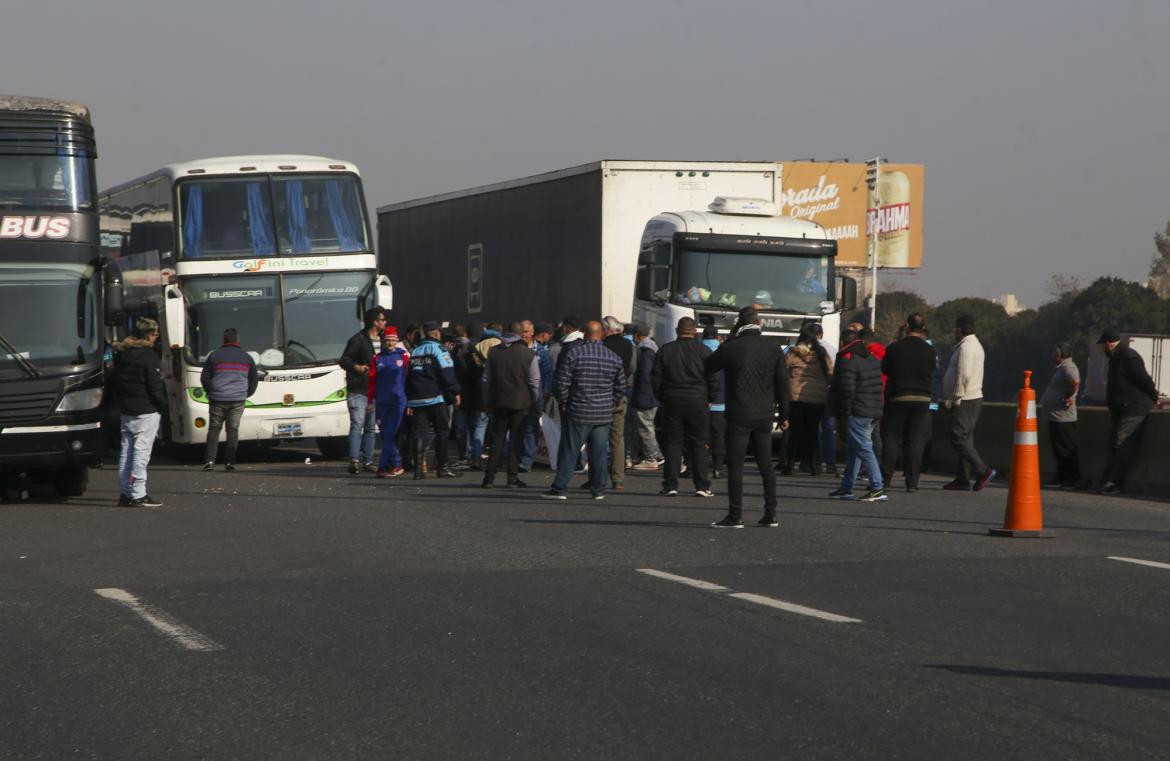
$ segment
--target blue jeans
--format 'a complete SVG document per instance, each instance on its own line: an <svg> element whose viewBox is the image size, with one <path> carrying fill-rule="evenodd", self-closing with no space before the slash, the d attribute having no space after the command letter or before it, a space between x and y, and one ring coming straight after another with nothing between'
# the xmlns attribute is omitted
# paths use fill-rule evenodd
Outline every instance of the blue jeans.
<svg viewBox="0 0 1170 761"><path fill-rule="evenodd" d="M583 443L587 443L588 459L590 466L590 489L595 496L604 494L607 482L607 468L609 449L609 422L596 424L578 422L562 417L562 428L558 454L557 471L551 490L557 493L563 493L567 491L570 479L576 466L579 451Z"/></svg>
<svg viewBox="0 0 1170 761"><path fill-rule="evenodd" d="M347 405L350 421L350 428L348 437L350 461L359 460L364 463L373 463L376 430L375 425L375 406L364 393L351 393L347 397Z"/></svg>
<svg viewBox="0 0 1170 761"><path fill-rule="evenodd" d="M827 410L821 421L820 430L819 453L819 461L829 468L835 467L836 461L836 417Z"/></svg>
<svg viewBox="0 0 1170 761"><path fill-rule="evenodd" d="M476 410L471 414L467 424L467 434L468 440L466 452L466 457L473 463L478 463L485 446L485 440L490 418L483 410Z"/></svg>
<svg viewBox="0 0 1170 761"><path fill-rule="evenodd" d="M871 491L884 489L880 467L873 448L872 435L878 419L858 416L848 416L846 426L846 454L841 489L847 491L852 490L862 464L866 466Z"/></svg>
<svg viewBox="0 0 1170 761"><path fill-rule="evenodd" d="M541 408L537 405L533 405L529 412L522 441L523 445L520 454L520 465L528 471L532 468L538 444L538 435L540 431L540 424Z"/></svg>
<svg viewBox="0 0 1170 761"><path fill-rule="evenodd" d="M132 499L138 499L146 496L147 467L151 457L153 445L159 426L161 417L159 413L148 413L141 415L122 415L120 420L121 438L121 448L119 460L119 477L121 494Z"/></svg>

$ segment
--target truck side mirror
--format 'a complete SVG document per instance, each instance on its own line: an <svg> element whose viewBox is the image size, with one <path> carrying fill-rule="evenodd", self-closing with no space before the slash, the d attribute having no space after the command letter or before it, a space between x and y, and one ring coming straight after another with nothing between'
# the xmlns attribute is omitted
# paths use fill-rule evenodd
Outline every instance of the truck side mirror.
<svg viewBox="0 0 1170 761"><path fill-rule="evenodd" d="M392 309L393 305L393 287L388 277L384 275L379 275L376 279L376 297L377 305L388 311Z"/></svg>
<svg viewBox="0 0 1170 761"><path fill-rule="evenodd" d="M639 266L646 266L655 264L654 254L654 250L651 248L648 248L639 250L638 263Z"/></svg>
<svg viewBox="0 0 1170 761"><path fill-rule="evenodd" d="M844 312L856 309L857 305L857 282L854 278L845 276L838 277L841 309Z"/></svg>

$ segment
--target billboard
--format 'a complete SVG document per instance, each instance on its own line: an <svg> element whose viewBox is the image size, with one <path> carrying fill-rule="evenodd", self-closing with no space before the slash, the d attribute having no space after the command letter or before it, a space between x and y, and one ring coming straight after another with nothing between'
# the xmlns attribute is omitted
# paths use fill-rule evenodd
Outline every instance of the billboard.
<svg viewBox="0 0 1170 761"><path fill-rule="evenodd" d="M923 202L924 166L919 164L883 164L876 191L872 195L866 186L866 165L861 163L818 162L782 162L781 191L778 200L781 215L811 220L820 224L838 241L837 267L868 267L867 234L870 229L875 229L878 266L886 268L918 268L922 266L923 246Z"/></svg>

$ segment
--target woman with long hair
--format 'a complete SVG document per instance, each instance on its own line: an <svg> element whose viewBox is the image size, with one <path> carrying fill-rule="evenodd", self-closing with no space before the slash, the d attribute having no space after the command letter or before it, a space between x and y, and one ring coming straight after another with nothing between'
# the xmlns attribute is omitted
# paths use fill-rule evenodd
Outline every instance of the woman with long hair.
<svg viewBox="0 0 1170 761"><path fill-rule="evenodd" d="M817 451L820 426L828 401L829 387L832 375L832 360L817 338L816 326L810 323L803 326L796 342L789 350L786 359L788 367L792 400L790 415L791 425L784 472L790 475L796 462L800 462L811 475L819 475Z"/></svg>

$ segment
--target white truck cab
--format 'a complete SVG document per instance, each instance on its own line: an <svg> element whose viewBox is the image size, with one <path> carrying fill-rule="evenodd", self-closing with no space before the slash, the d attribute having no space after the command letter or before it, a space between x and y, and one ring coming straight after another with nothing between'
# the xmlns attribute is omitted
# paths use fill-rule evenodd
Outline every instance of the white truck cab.
<svg viewBox="0 0 1170 761"><path fill-rule="evenodd" d="M852 278L836 277L834 262L838 246L821 225L805 220L779 216L774 202L762 199L719 196L703 211L684 211L660 213L647 222L640 243L633 309L634 321L646 323L659 344L674 339L677 321L684 316L693 317L701 328L713 324L722 335L729 332L743 306L754 306L760 315L764 333L794 338L806 323L821 323L827 340L835 344L840 331L840 313L856 307L856 283Z"/></svg>

